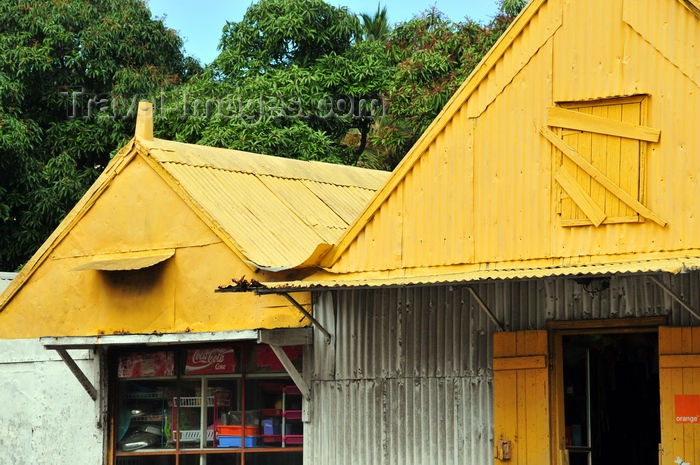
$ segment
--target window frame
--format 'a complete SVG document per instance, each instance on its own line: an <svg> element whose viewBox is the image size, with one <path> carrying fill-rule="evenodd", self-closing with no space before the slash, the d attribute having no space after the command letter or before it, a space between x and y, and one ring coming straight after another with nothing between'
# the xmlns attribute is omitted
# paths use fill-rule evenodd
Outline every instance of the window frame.
<svg viewBox="0 0 700 465"><path fill-rule="evenodd" d="M247 448L244 440L245 432L241 437L241 447L218 447L215 440L211 441L211 445L201 438L203 432L212 426L200 421L200 445L192 447L181 447L180 436L171 442L171 447L146 448L130 451L118 450L118 434L117 430L119 403L122 398L121 384L141 381L152 384L161 381L175 387L175 397L184 397L182 383L197 385L191 382L199 380L200 386L207 386L209 381L220 382L225 381L232 385L236 382L239 392L231 393L232 401L234 396L242 416L245 418L247 394L246 387L252 382L270 382L295 387L292 378L283 368L266 371L250 370L251 352L264 345L252 341L234 341L226 343L183 344L164 346L135 346L115 348L109 351L109 411L110 415L109 428L109 464L120 465L121 460L130 463L126 458L153 457L173 457L170 463L179 464L182 456L200 456L199 463L206 463L207 457L215 455L234 456L238 457L234 463L245 465L247 455L278 453L300 455L303 451L303 444L295 445L286 445L282 442L278 445L266 445L260 444ZM169 376L118 378L118 363L119 357L128 353L145 352L144 353L162 351L174 351L174 374ZM184 360L188 350L216 346L226 346L235 348L238 357L236 370L232 373L220 374L184 374ZM201 402L205 402L205 392L200 392ZM303 364L303 350L297 360ZM166 428L166 421L164 412L162 424ZM182 407L177 410L177 415L181 415ZM163 401L167 402L168 396L163 395ZM212 416L217 413L214 408ZM173 409L171 402L168 408ZM207 418L205 413L202 418Z"/></svg>

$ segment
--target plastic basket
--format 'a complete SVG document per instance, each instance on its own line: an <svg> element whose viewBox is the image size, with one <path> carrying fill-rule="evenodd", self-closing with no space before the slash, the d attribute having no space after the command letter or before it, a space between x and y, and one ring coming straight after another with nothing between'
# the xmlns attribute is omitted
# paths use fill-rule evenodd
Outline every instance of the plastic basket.
<svg viewBox="0 0 700 465"><path fill-rule="evenodd" d="M241 436L242 431L243 427L240 425L217 425L217 434L221 436ZM245 426L245 436L258 436L258 426Z"/></svg>
<svg viewBox="0 0 700 465"><path fill-rule="evenodd" d="M180 439L179 437L180 442L199 442L201 435L201 430L181 430L180 433ZM207 429L207 441L213 441L213 430ZM178 433L177 431L173 431L174 435Z"/></svg>
<svg viewBox="0 0 700 465"><path fill-rule="evenodd" d="M218 436L218 447L241 447L241 436ZM245 436L244 443L245 447L256 447L258 444L258 436Z"/></svg>
<svg viewBox="0 0 700 465"><path fill-rule="evenodd" d="M303 435L285 435L282 440L286 443L284 444L293 445L299 445L303 444Z"/></svg>
<svg viewBox="0 0 700 465"><path fill-rule="evenodd" d="M175 400L175 404L181 407L198 407L202 405L202 401L201 397L183 397L177 398L176 396ZM214 404L214 397L207 397L207 406L212 407Z"/></svg>

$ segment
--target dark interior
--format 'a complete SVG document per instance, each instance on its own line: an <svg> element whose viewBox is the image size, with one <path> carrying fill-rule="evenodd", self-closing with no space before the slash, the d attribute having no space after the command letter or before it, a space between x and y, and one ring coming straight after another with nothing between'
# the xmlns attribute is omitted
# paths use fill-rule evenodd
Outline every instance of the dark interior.
<svg viewBox="0 0 700 465"><path fill-rule="evenodd" d="M657 465L660 439L660 410L657 333L612 333L563 336L564 368L565 428L571 465L616 465L627 463L638 465Z"/></svg>

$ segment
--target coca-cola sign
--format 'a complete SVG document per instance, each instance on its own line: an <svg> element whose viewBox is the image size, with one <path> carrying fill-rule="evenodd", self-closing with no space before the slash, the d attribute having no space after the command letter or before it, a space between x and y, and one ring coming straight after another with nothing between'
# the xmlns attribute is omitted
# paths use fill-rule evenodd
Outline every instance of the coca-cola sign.
<svg viewBox="0 0 700 465"><path fill-rule="evenodd" d="M174 353L171 351L160 351L156 352L142 352L123 354L119 356L118 367L118 378L154 377L169 376L174 375Z"/></svg>
<svg viewBox="0 0 700 465"><path fill-rule="evenodd" d="M234 373L237 365L233 348L229 347L212 347L214 348L193 349L187 351L187 359L185 367L185 374L203 374L226 373Z"/></svg>

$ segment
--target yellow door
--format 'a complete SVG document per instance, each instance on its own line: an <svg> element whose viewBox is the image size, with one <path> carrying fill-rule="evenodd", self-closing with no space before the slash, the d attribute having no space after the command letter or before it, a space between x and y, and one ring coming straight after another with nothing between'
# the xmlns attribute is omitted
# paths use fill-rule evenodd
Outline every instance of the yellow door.
<svg viewBox="0 0 700 465"><path fill-rule="evenodd" d="M550 465L550 411L547 331L519 331L517 332L499 332L494 335L494 440L496 464L506 462L513 465Z"/></svg>
<svg viewBox="0 0 700 465"><path fill-rule="evenodd" d="M694 465L700 464L700 391L700 327L659 327L659 359L661 410L661 438L660 465L679 465L684 463Z"/></svg>

